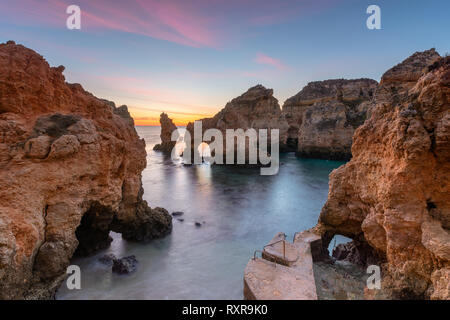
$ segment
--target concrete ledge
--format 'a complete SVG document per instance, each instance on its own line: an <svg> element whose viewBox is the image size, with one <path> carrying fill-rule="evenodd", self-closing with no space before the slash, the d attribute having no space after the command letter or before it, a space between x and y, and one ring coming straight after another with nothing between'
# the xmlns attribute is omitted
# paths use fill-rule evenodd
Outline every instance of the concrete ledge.
<svg viewBox="0 0 450 320"><path fill-rule="evenodd" d="M244 299L251 300L317 300L317 296L313 265L313 251L320 259L322 250L321 237L309 231L306 231L295 235L294 243L286 243L286 252L284 258L280 252L280 246L282 246L282 242L278 242L279 246L276 245L267 247L263 250L262 258L252 259L248 262L244 274ZM283 233L279 233L273 238L269 244L272 244L284 239Z"/></svg>
<svg viewBox="0 0 450 320"><path fill-rule="evenodd" d="M251 259L245 270L244 281L244 299L249 300L317 300L316 288L314 281L311 282L309 275L306 275L291 268L280 265L261 259Z"/></svg>

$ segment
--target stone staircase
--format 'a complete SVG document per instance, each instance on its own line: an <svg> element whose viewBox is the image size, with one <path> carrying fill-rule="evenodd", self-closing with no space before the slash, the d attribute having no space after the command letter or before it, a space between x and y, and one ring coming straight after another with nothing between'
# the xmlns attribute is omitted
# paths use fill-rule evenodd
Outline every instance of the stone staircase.
<svg viewBox="0 0 450 320"><path fill-rule="evenodd" d="M248 300L317 300L317 295L313 269L313 255L319 257L321 248L321 237L310 231L305 231L294 235L292 243L288 241L285 234L279 233L265 246L261 252L261 258L256 257L256 250L254 256L247 264L244 275L244 298Z"/></svg>

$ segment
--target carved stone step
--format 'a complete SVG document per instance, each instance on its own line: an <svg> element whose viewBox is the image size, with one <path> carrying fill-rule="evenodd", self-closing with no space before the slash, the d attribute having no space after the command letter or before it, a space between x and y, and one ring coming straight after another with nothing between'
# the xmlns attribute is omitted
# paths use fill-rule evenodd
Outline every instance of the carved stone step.
<svg viewBox="0 0 450 320"><path fill-rule="evenodd" d="M310 274L304 274L291 268L261 259L251 259L248 264L245 270L244 281L244 298L248 300L317 300L316 288L314 280L310 278Z"/></svg>
<svg viewBox="0 0 450 320"><path fill-rule="evenodd" d="M265 246L263 250L262 257L267 260L286 266L290 266L296 262L299 257L299 253L297 248L291 243L286 240L283 233L278 233L269 243L269 244Z"/></svg>

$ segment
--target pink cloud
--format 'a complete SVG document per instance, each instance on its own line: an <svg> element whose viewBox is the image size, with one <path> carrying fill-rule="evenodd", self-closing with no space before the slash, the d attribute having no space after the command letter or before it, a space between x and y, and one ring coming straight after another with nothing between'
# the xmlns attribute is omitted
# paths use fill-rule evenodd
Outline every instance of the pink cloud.
<svg viewBox="0 0 450 320"><path fill-rule="evenodd" d="M260 64L269 65L279 70L287 70L288 68L281 60L271 57L262 53L257 53L256 57L254 61Z"/></svg>
<svg viewBox="0 0 450 320"><path fill-rule="evenodd" d="M79 0L75 2L82 9L82 31L87 32L106 30L120 31L154 38L192 47L205 47L222 48L226 42L240 38L246 33L251 34L254 28L283 22L296 18L301 14L324 9L337 0L300 1L296 0L286 0L282 2L262 2L258 0L139 0L132 1L114 0ZM73 4L73 0L16 0L16 1L0 1L0 18L10 20L17 25L41 25L64 28L67 15L65 11L68 5Z"/></svg>

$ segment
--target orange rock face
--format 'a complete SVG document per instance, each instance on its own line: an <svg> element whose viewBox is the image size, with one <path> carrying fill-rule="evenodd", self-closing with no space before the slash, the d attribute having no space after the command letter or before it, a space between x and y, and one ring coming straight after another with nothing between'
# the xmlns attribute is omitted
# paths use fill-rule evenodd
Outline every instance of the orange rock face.
<svg viewBox="0 0 450 320"><path fill-rule="evenodd" d="M146 166L145 142L139 138L134 128L134 123L125 106L119 108L84 91L80 84L67 84L62 73L64 67L51 68L42 56L31 50L11 42L0 44L0 299L41 298L50 298L64 276L70 259L76 251L80 254L86 254L109 245L110 241L108 234L110 230L122 233L123 237L130 240L146 240L165 235L171 230L171 218L165 210L160 208L150 209L142 198L141 172Z"/></svg>
<svg viewBox="0 0 450 320"><path fill-rule="evenodd" d="M380 258L382 265L382 287L394 298L420 298L449 299L450 247L450 58L442 58L432 49L414 55L390 70L384 75L375 95L375 104L370 118L354 133L352 151L353 157L350 162L334 171L330 177L330 189L328 199L321 213L318 227L328 241L336 234L341 234L370 245Z"/></svg>

